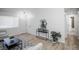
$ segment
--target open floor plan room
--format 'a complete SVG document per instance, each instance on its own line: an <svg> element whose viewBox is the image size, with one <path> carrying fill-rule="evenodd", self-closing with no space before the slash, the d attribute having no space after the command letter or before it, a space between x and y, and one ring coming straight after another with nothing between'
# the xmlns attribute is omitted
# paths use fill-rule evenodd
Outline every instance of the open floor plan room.
<svg viewBox="0 0 79 59"><path fill-rule="evenodd" d="M79 48L79 20L78 21L79 17L79 8L0 8L0 50L78 50Z"/></svg>

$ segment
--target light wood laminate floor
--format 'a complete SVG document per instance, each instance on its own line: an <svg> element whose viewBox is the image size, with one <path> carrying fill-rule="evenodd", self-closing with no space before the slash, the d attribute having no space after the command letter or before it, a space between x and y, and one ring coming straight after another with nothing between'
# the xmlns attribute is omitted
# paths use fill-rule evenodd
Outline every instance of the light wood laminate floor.
<svg viewBox="0 0 79 59"><path fill-rule="evenodd" d="M43 47L47 49L48 50L78 50L79 48L79 41L75 35L67 35L69 36L65 39L65 43L61 43L61 42L55 44L54 45L51 41L42 39L30 34L25 33L23 34L17 35L17 37L21 39L27 41L28 39L30 43L37 44L40 42L44 43L43 44Z"/></svg>

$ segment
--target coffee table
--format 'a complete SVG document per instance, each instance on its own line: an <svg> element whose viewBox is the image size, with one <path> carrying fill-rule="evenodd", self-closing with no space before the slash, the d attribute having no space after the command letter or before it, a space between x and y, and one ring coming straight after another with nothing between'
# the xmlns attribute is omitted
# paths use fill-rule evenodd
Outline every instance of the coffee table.
<svg viewBox="0 0 79 59"><path fill-rule="evenodd" d="M19 38L15 38L9 39L11 38L5 38L3 42L3 44L4 48L10 50L11 49L15 49L16 50L15 46L16 47L18 47L16 48L21 50L22 48L22 40L18 39Z"/></svg>

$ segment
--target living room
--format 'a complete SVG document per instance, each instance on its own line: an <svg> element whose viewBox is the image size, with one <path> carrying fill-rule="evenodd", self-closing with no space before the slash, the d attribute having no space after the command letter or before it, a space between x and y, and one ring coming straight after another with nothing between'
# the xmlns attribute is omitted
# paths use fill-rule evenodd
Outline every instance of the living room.
<svg viewBox="0 0 79 59"><path fill-rule="evenodd" d="M0 8L0 30L1 34L3 31L3 37L1 36L2 37L1 40L2 43L1 44L3 43L4 44L0 46L3 47L0 49L4 50L8 50L6 49L11 50L9 49L15 50L62 50L67 49L66 47L66 43L65 39L67 38L67 33L68 35L66 25L65 13L65 9L63 8ZM19 41L17 41L17 42L21 42L19 43L19 47L15 45L12 46L14 47L11 46L10 49L8 45L8 49L6 45L6 44L9 45L11 45L10 42L11 44L10 39L13 39L12 44L15 40L16 43L16 41L15 39L19 39ZM44 29L48 31L44 33L45 32L38 33L41 31L36 30L42 27L40 26L45 27ZM45 26L43 25L44 26L40 25L43 23L41 23L42 21L40 20L44 20L46 25ZM6 37L4 37L5 35L6 33ZM51 33L53 32L54 34ZM54 35L55 34L57 35Z"/></svg>

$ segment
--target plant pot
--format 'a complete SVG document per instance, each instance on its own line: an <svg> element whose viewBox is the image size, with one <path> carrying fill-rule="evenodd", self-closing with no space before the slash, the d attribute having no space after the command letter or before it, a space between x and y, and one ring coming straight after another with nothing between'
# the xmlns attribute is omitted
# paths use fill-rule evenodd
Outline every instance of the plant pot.
<svg viewBox="0 0 79 59"><path fill-rule="evenodd" d="M54 42L58 42L58 38L54 38L53 41Z"/></svg>

